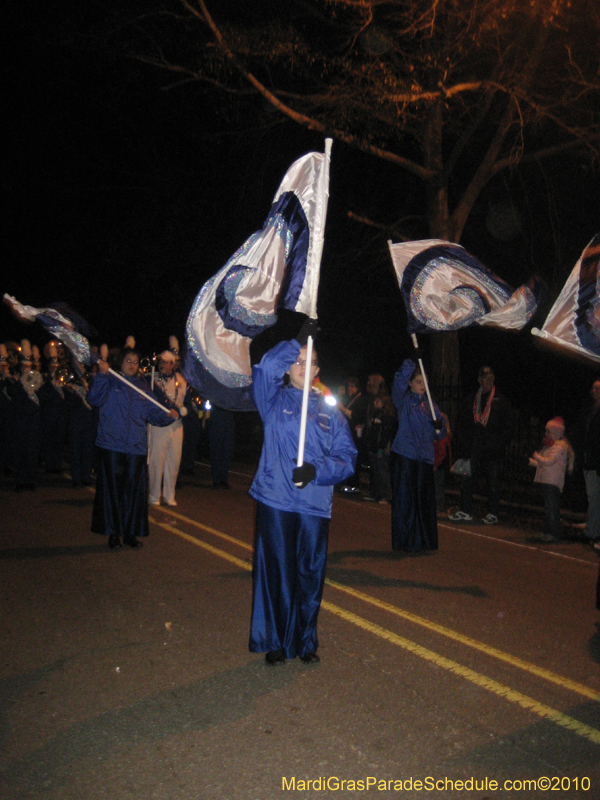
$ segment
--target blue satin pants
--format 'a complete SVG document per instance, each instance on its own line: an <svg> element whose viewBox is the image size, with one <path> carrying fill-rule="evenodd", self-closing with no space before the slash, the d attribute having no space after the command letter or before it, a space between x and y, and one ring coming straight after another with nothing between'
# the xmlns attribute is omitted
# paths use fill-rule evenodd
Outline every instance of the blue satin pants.
<svg viewBox="0 0 600 800"><path fill-rule="evenodd" d="M107 535L116 534L122 537L141 537L149 535L147 457L143 455L135 455L98 448L100 459L92 517L92 532Z"/></svg>
<svg viewBox="0 0 600 800"><path fill-rule="evenodd" d="M438 549L438 537L435 487L433 465L419 461L394 453L393 462L392 517L392 549L413 552Z"/></svg>
<svg viewBox="0 0 600 800"><path fill-rule="evenodd" d="M326 566L329 519L306 514L279 510L258 502L257 507L253 570L253 592L251 626L249 648L251 652L266 652L282 649L286 660L317 651L317 619L323 591Z"/></svg>

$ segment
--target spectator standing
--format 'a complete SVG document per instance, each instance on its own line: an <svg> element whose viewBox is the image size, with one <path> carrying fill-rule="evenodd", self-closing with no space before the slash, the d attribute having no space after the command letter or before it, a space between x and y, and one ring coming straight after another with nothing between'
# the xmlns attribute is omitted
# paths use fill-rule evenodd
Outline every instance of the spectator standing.
<svg viewBox="0 0 600 800"><path fill-rule="evenodd" d="M583 469L588 504L586 528L583 534L592 545L600 545L600 379L596 379L592 384L589 401L585 404L581 412L578 426L576 444L577 462Z"/></svg>
<svg viewBox="0 0 600 800"><path fill-rule="evenodd" d="M434 440L434 477L436 496L436 504L437 512L442 514L446 511L445 498L445 483L446 473L449 469L452 463L451 442L452 434L448 416L443 412L441 412L446 428L446 434L443 438Z"/></svg>
<svg viewBox="0 0 600 800"><path fill-rule="evenodd" d="M361 438L366 418L366 410L368 399L362 392L358 378L348 377L344 383L344 394L343 401L338 406L348 422L355 447L359 452L362 445ZM357 495L360 489L361 459L357 458L355 471L339 488L344 492Z"/></svg>
<svg viewBox="0 0 600 800"><path fill-rule="evenodd" d="M546 424L544 440L540 452L535 451L529 461L530 466L537 467L534 482L539 483L542 491L545 511L545 525L544 530L540 537L543 541L558 541L562 535L562 526L560 516L560 498L564 485L566 471L573 472L574 452L570 444L564 437L564 421L559 417L555 417Z"/></svg>
<svg viewBox="0 0 600 800"><path fill-rule="evenodd" d="M370 467L370 494L365 498L384 504L391 501L391 481L389 464L391 444L396 430L396 415L390 396L383 390L380 394L371 396L367 410L364 438L364 444Z"/></svg>
<svg viewBox="0 0 600 800"><path fill-rule="evenodd" d="M450 521L463 522L473 521L473 483L482 473L486 473L488 494L488 512L482 521L487 524L497 524L499 517L500 493L500 469L506 446L510 440L512 425L512 411L509 401L496 390L494 372L490 366L485 365L480 368L478 375L479 389L465 400L460 409L458 422L459 436L459 450L458 457L470 459L471 475L461 477L460 490L460 510L449 516Z"/></svg>

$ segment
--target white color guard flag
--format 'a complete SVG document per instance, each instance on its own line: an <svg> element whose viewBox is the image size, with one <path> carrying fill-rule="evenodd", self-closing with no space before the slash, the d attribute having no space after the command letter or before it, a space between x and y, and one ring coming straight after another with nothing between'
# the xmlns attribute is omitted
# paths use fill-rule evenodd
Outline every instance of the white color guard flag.
<svg viewBox="0 0 600 800"><path fill-rule="evenodd" d="M407 312L409 334L438 331L451 331L477 324L517 330L521 329L531 318L537 309L543 289L541 281L535 277L515 291L458 244L433 239L395 244L389 243L390 252Z"/></svg>
<svg viewBox="0 0 600 800"><path fill-rule="evenodd" d="M186 324L186 349L183 372L187 380L194 388L219 406L232 410L251 410L255 407L250 392L251 382L250 343L253 338L276 322L276 309L283 308L303 313L315 318L320 268L329 190L329 169L331 142L328 138L324 153L309 153L293 163L282 180L263 228L250 236L219 272L204 284L194 302Z"/></svg>
<svg viewBox="0 0 600 800"><path fill-rule="evenodd" d="M533 328L531 332L535 335L554 343L563 346L600 363L600 297L599 293L600 283L600 233L597 233L583 252L551 310L541 330Z"/></svg>
<svg viewBox="0 0 600 800"><path fill-rule="evenodd" d="M60 340L69 350L77 360L87 366L91 366L98 359L92 352L87 336L91 336L96 333L90 325L65 303L56 303L52 306L42 308L38 308L22 304L12 296L4 293L3 302L7 304L18 318L24 321L31 322L38 321L54 337Z"/></svg>

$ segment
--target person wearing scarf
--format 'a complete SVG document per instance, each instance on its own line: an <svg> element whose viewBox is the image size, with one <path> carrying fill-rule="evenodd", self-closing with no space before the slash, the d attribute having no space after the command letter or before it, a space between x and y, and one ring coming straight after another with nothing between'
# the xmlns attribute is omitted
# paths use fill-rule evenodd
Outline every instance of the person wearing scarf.
<svg viewBox="0 0 600 800"><path fill-rule="evenodd" d="M461 477L460 494L460 510L448 517L453 522L468 522L473 520L473 481L485 473L487 480L487 513L482 520L485 524L497 524L499 516L500 494L500 468L505 449L510 440L513 414L509 401L496 390L494 372L490 366L485 365L480 368L478 375L479 389L466 399L461 408L458 421L458 457L471 459L471 475Z"/></svg>

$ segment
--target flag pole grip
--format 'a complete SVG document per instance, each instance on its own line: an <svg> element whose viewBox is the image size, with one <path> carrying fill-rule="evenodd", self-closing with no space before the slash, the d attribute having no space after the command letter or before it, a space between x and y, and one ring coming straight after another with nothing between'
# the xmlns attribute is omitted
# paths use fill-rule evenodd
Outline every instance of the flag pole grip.
<svg viewBox="0 0 600 800"><path fill-rule="evenodd" d="M313 348L313 340L312 336L308 336L306 347L306 362L303 389L300 430L298 447L297 466L302 466L304 462L304 455L307 415L309 391L310 392L312 356ZM295 486L301 486L301 483L296 483Z"/></svg>
<svg viewBox="0 0 600 800"><path fill-rule="evenodd" d="M155 404L159 408L169 415L170 415L170 410L165 407L152 397L141 389L131 383L123 376L111 368L109 368L108 372L124 383L130 388L135 391L149 401Z"/></svg>
<svg viewBox="0 0 600 800"><path fill-rule="evenodd" d="M437 420L430 392L426 374L423 363L422 359L418 357L418 361L424 381L427 396L431 412L432 418L435 422L436 418ZM418 343L417 339L416 334L412 333L411 337L415 350L418 350Z"/></svg>

